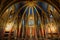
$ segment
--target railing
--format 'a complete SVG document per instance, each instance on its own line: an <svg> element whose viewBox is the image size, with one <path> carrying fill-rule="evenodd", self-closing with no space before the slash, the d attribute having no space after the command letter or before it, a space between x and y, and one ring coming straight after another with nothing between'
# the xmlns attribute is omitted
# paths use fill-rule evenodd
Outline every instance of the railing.
<svg viewBox="0 0 60 40"><path fill-rule="evenodd" d="M10 32L5 32L3 38L3 40L15 40L19 39L17 40L60 40L60 36L56 33L52 33L54 34L49 33L46 35L43 36L45 37L41 36L37 37L37 39L34 37L36 36L32 36L32 38L28 37L30 36L25 36L25 38L19 38L21 37L17 38L17 36L15 39L14 32L8 33ZM0 40L2 40L1 38L3 37L0 36ZM46 38L46 36L47 36L47 37Z"/></svg>

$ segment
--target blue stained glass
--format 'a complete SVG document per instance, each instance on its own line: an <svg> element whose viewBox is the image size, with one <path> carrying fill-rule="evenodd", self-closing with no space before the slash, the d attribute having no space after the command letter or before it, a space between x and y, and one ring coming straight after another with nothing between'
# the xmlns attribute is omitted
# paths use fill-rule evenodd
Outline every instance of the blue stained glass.
<svg viewBox="0 0 60 40"><path fill-rule="evenodd" d="M30 8L30 14L32 14L32 8Z"/></svg>
<svg viewBox="0 0 60 40"><path fill-rule="evenodd" d="M38 24L40 24L40 21L38 19Z"/></svg>
<svg viewBox="0 0 60 40"><path fill-rule="evenodd" d="M47 11L47 5L48 7L47 3L42 3L42 7L47 13L46 9Z"/></svg>
<svg viewBox="0 0 60 40"><path fill-rule="evenodd" d="M22 20L22 23L24 27L24 20Z"/></svg>
<svg viewBox="0 0 60 40"><path fill-rule="evenodd" d="M29 7L26 11L26 16L28 16L28 13Z"/></svg>
<svg viewBox="0 0 60 40"><path fill-rule="evenodd" d="M34 14L36 14L36 9L34 7Z"/></svg>
<svg viewBox="0 0 60 40"><path fill-rule="evenodd" d="M19 4L15 4L16 10L17 11L19 7Z"/></svg>
<svg viewBox="0 0 60 40"><path fill-rule="evenodd" d="M37 4L43 8L45 12L46 11L47 13L47 10L48 4L44 2L38 2Z"/></svg>

